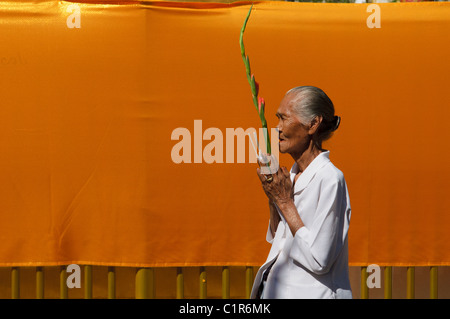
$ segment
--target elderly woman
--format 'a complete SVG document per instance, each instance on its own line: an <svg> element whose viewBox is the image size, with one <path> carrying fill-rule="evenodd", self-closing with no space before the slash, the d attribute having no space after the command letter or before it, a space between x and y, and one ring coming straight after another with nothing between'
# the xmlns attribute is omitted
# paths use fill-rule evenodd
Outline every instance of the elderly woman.
<svg viewBox="0 0 450 319"><path fill-rule="evenodd" d="M257 273L251 295L252 298L352 298L348 272L348 233L351 211L346 183L342 172L333 165L329 158L329 151L322 149L322 142L330 137L340 124L340 117L335 116L333 103L321 89L309 86L293 88L286 93L277 111L279 136L279 152L292 155L294 162L290 172L283 166L274 175L263 175L258 167L257 172L269 201L270 219L266 239L272 245L267 260Z"/></svg>

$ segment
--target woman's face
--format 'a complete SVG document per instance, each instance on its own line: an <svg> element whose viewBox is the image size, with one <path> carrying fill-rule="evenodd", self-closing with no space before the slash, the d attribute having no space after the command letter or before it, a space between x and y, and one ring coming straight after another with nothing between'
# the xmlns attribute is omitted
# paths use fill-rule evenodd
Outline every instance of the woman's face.
<svg viewBox="0 0 450 319"><path fill-rule="evenodd" d="M292 99L296 95L288 94L282 100L276 114L279 120L277 127L279 134L279 149L280 153L287 153L294 157L303 153L309 146L311 138L308 126L301 123L297 116L293 111L293 103Z"/></svg>

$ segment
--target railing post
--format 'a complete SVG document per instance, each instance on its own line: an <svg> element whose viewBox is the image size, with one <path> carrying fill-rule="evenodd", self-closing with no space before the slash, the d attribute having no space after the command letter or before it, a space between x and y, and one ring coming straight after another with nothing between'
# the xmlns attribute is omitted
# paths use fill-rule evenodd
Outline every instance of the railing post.
<svg viewBox="0 0 450 319"><path fill-rule="evenodd" d="M362 266L361 269L361 299L368 299L369 297L369 292L367 284L367 280L368 276L367 271L367 266Z"/></svg>
<svg viewBox="0 0 450 319"><path fill-rule="evenodd" d="M11 298L14 299L19 299L20 297L20 278L19 267L12 267L11 270Z"/></svg>
<svg viewBox="0 0 450 319"><path fill-rule="evenodd" d="M392 266L386 266L384 270L384 294L384 298L387 299L392 299Z"/></svg>
<svg viewBox="0 0 450 319"><path fill-rule="evenodd" d="M250 297L253 285L253 281L254 273L253 266L246 266L245 275L245 296L248 300Z"/></svg>
<svg viewBox="0 0 450 319"><path fill-rule="evenodd" d="M229 299L230 297L230 271L229 267L225 266L224 266L222 270L222 299Z"/></svg>
<svg viewBox="0 0 450 319"><path fill-rule="evenodd" d="M85 265L84 268L84 298L87 299L92 299L93 290L92 285L92 266L90 265Z"/></svg>
<svg viewBox="0 0 450 319"><path fill-rule="evenodd" d="M136 299L145 299L154 298L154 273L152 268L138 268L136 272L135 287L135 295Z"/></svg>
<svg viewBox="0 0 450 319"><path fill-rule="evenodd" d="M43 267L36 267L36 299L44 299L44 271Z"/></svg>
<svg viewBox="0 0 450 319"><path fill-rule="evenodd" d="M437 299L438 297L438 267L436 266L431 266L430 269L430 299Z"/></svg>
<svg viewBox="0 0 450 319"><path fill-rule="evenodd" d="M68 297L67 277L66 267L67 266L61 266L60 269L60 299L67 299Z"/></svg>
<svg viewBox="0 0 450 319"><path fill-rule="evenodd" d="M415 268L411 266L410 266L408 267L407 268L407 299L414 299L415 297Z"/></svg>
<svg viewBox="0 0 450 319"><path fill-rule="evenodd" d="M206 299L207 297L207 275L205 267L200 267L199 283L200 287L199 296L200 299Z"/></svg>
<svg viewBox="0 0 450 319"><path fill-rule="evenodd" d="M182 267L177 267L176 284L176 299L184 299L184 276Z"/></svg>
<svg viewBox="0 0 450 319"><path fill-rule="evenodd" d="M116 280L115 267L113 267L109 266L108 269L107 280L108 284L107 291L108 299L115 299L116 297Z"/></svg>

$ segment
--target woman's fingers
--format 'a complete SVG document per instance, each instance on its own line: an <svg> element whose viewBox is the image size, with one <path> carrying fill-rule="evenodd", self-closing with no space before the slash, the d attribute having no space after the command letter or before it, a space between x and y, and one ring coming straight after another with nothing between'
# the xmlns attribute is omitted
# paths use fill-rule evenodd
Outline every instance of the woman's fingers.
<svg viewBox="0 0 450 319"><path fill-rule="evenodd" d="M257 172L259 179L260 177L261 182L265 182L266 181L268 176L272 176L273 180L273 181L277 182L281 180L285 180L289 179L290 181L290 173L287 169L287 168L283 166L278 169L278 171L268 175L262 174L260 168L257 168Z"/></svg>
<svg viewBox="0 0 450 319"><path fill-rule="evenodd" d="M290 173L287 168L283 166L282 168L281 166L281 170L285 177L286 178L290 178Z"/></svg>
<svg viewBox="0 0 450 319"><path fill-rule="evenodd" d="M275 176L270 174L269 175L263 174L261 172L260 168L257 168L257 172L258 176L260 179L262 183L269 183L273 182Z"/></svg>
<svg viewBox="0 0 450 319"><path fill-rule="evenodd" d="M266 178L265 175L261 174L260 172L260 168L257 168L257 174L261 181L261 182L265 182Z"/></svg>

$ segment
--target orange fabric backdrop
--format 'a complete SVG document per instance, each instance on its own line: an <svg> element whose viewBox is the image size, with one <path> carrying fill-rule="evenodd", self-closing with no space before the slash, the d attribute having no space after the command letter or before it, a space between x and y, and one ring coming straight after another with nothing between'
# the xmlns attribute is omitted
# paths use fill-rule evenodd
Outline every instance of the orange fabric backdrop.
<svg viewBox="0 0 450 319"><path fill-rule="evenodd" d="M217 4L114 2L80 3L80 28L67 28L69 2L52 1L3 3L0 9L0 265L50 265L74 263L128 266L258 265L265 260L269 246L264 240L268 221L267 201L255 173L256 163L174 163L171 157L172 148L179 142L171 139L172 132L179 127L188 129L192 138L192 162L194 158L194 141L202 138L194 129L194 120L202 120L202 132L214 127L223 133L223 157L225 162L226 129L258 127L259 121L252 103L238 44L240 30L250 3ZM286 90L299 85L316 85L328 93L342 119L341 127L326 146L331 150L331 160L346 174L352 205L352 217L349 243L351 264L450 265L449 160L447 120L450 116L449 77L450 3L380 4L381 28L367 28L367 5L262 2L255 4L244 39L254 73L261 86L260 93L266 100L266 115L270 128L276 125L275 111ZM288 155L281 155L281 164L290 167L292 162Z"/></svg>

